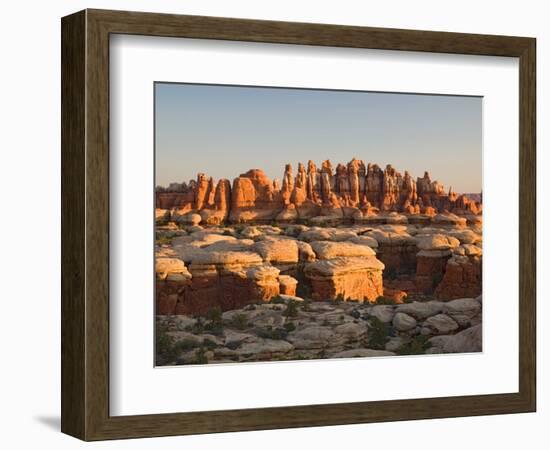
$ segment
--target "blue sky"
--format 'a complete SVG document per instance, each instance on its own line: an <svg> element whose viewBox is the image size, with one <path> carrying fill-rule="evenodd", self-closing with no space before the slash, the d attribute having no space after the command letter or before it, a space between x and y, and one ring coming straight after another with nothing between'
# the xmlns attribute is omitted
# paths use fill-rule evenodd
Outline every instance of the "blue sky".
<svg viewBox="0 0 550 450"><path fill-rule="evenodd" d="M252 168L262 168L270 178L282 178L285 163L291 162L295 171L299 161L306 163L310 158L320 165L323 160L330 159L335 167L338 162L346 163L354 157L383 166L389 163L402 172L407 169L415 178L428 169L432 177L459 192L480 192L482 182L482 99L478 97L427 95L233 86L155 83L156 143L156 185L193 180L200 171L216 178L232 179Z"/></svg>

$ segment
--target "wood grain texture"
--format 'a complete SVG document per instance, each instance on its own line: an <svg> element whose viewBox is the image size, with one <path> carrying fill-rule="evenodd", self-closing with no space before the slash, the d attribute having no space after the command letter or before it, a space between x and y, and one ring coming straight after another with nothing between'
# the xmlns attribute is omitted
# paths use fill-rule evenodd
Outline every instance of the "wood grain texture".
<svg viewBox="0 0 550 450"><path fill-rule="evenodd" d="M84 205L85 181L85 12L80 12L64 18L62 24L62 46L61 50L62 70L61 110L62 118L61 140L62 146L61 172L62 176L61 190L62 274L61 282L62 300L61 341L62 363L61 378L62 388L61 427L62 431L79 437L83 436L86 428L84 423L85 397L85 316L84 312L85 292L84 286L85 278L85 210Z"/></svg>
<svg viewBox="0 0 550 450"><path fill-rule="evenodd" d="M62 431L85 440L111 439L359 423L535 411L536 402L535 281L535 168L535 40L530 38L357 27L112 11L88 10L63 18L62 23L62 292ZM343 47L519 57L520 63L520 267L520 315L519 392L504 394L269 408L223 411L111 417L109 411L109 36L113 33Z"/></svg>

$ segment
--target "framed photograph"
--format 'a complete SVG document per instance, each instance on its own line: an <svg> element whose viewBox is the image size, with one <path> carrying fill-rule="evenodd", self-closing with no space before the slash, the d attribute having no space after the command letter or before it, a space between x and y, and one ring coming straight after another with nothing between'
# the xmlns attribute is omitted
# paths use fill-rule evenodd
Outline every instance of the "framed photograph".
<svg viewBox="0 0 550 450"><path fill-rule="evenodd" d="M85 440L97 440L527 412L536 408L535 257L535 38L96 10L87 10L62 18L62 431Z"/></svg>

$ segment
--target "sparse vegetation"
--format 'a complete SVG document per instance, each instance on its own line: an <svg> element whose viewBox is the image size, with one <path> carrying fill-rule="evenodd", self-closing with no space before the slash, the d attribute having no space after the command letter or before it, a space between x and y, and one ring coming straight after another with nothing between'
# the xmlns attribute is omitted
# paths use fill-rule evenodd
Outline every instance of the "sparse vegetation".
<svg viewBox="0 0 550 450"><path fill-rule="evenodd" d="M205 328L204 319L201 317L197 317L196 322L192 325L187 326L184 330L194 334L201 334L203 333Z"/></svg>
<svg viewBox="0 0 550 450"><path fill-rule="evenodd" d="M239 314L235 314L232 318L230 322L230 326L238 330L244 330L249 327L248 326L248 318L246 314L240 313Z"/></svg>
<svg viewBox="0 0 550 450"><path fill-rule="evenodd" d="M274 329L270 327L264 329L260 329L257 333L258 336L265 339L280 340L287 338L288 332L286 329L282 328L276 328Z"/></svg>
<svg viewBox="0 0 550 450"><path fill-rule="evenodd" d="M180 340L176 340L168 334L168 330L166 326L162 325L157 325L155 339L155 359L156 365L168 365L175 364L181 353L188 352L201 346L199 339L187 338ZM213 341L205 340L202 345L205 345L209 348L213 348L217 346Z"/></svg>
<svg viewBox="0 0 550 450"><path fill-rule="evenodd" d="M283 313L284 316L289 317L296 317L298 314L298 304L299 303L294 300L289 300L291 301L288 301L286 309Z"/></svg>
<svg viewBox="0 0 550 450"><path fill-rule="evenodd" d="M397 303L397 301L395 299L382 296L381 296L377 298L375 302L372 303L375 305L396 305Z"/></svg>
<svg viewBox="0 0 550 450"><path fill-rule="evenodd" d="M291 332L295 330L296 328L295 324L291 322L288 322L284 324L284 328L287 332Z"/></svg>
<svg viewBox="0 0 550 450"><path fill-rule="evenodd" d="M381 350L385 349L385 346L391 332L391 328L376 317L372 316L368 322L369 326L368 335L368 347L377 350Z"/></svg>
<svg viewBox="0 0 550 450"><path fill-rule="evenodd" d="M429 336L417 335L407 343L400 346L396 351L397 354L402 355L410 355L423 354L433 345L429 341Z"/></svg>
<svg viewBox="0 0 550 450"><path fill-rule="evenodd" d="M173 233L167 233L165 232L161 233L157 232L155 238L155 244L158 245L170 245L173 239L173 238L177 236Z"/></svg>
<svg viewBox="0 0 550 450"><path fill-rule="evenodd" d="M240 341L231 341L225 344L225 345L228 349L233 350L235 350L241 346L242 342Z"/></svg>
<svg viewBox="0 0 550 450"><path fill-rule="evenodd" d="M223 328L222 311L220 307L217 306L212 308L207 312L206 317L207 321L203 329L215 335L219 335L223 333Z"/></svg>
<svg viewBox="0 0 550 450"><path fill-rule="evenodd" d="M217 323L222 321L222 311L220 307L218 306L212 307L214 308L209 309L206 315L206 319Z"/></svg>
<svg viewBox="0 0 550 450"><path fill-rule="evenodd" d="M310 299L309 298L305 298L300 304L302 311L306 312L310 312L312 311L311 304L312 303Z"/></svg>
<svg viewBox="0 0 550 450"><path fill-rule="evenodd" d="M195 363L198 364L206 364L208 363L208 359L206 354L206 350L202 347L198 348L195 355L196 358Z"/></svg>
<svg viewBox="0 0 550 450"><path fill-rule="evenodd" d="M177 356L177 350L174 346L174 340L171 336L167 334L167 327L162 325L157 325L156 329L155 338L155 353L156 357L155 360L156 365L168 365L174 362L174 361Z"/></svg>
<svg viewBox="0 0 550 450"><path fill-rule="evenodd" d="M284 304L285 302L285 301L282 297L278 295L279 296L275 296L270 299L270 303L277 304Z"/></svg>

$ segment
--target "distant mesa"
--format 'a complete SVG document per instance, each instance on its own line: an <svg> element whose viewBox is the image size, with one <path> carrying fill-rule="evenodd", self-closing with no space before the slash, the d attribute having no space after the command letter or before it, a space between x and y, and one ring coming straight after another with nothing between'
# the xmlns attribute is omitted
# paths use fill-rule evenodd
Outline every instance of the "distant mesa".
<svg viewBox="0 0 550 450"><path fill-rule="evenodd" d="M275 221L283 223L294 223L305 220L322 223L377 221L376 217L396 213L408 216L425 216L432 217L439 213L449 213L472 216L480 215L482 211L482 194L457 194L451 189L445 190L444 185L432 179L428 172L415 179L407 170L402 174L389 164L385 168L353 158L348 164L333 165L328 159L319 166L310 160L306 165L299 163L295 175L291 164L286 164L281 182L269 179L261 169L251 169L233 180L221 179L217 181L203 173L199 173L196 179L186 183L172 183L167 187L157 187L155 198L157 217L171 216L172 220L187 221L192 224L217 225L224 223L269 223Z"/></svg>

